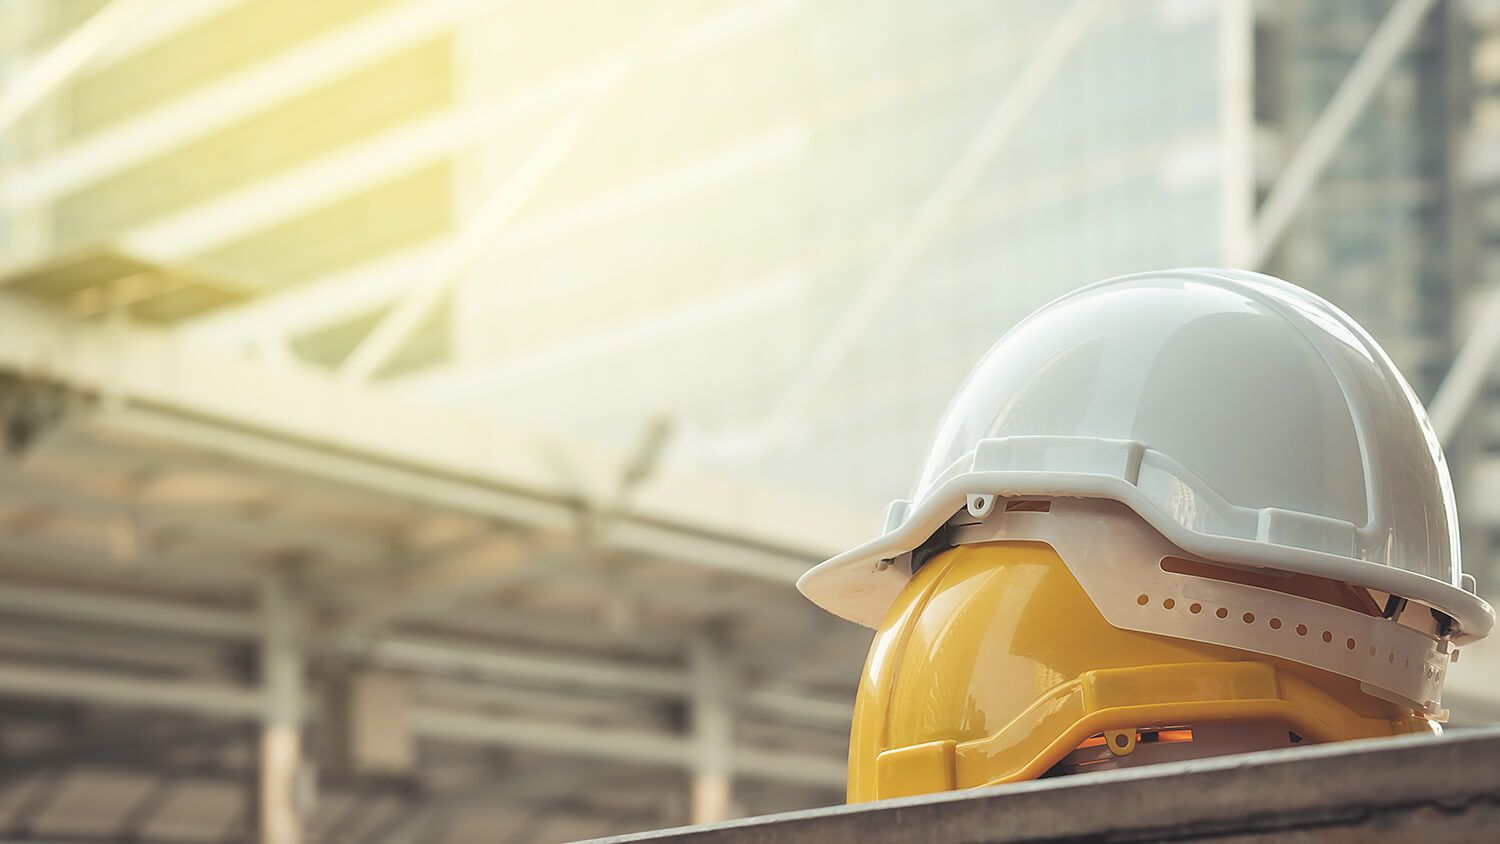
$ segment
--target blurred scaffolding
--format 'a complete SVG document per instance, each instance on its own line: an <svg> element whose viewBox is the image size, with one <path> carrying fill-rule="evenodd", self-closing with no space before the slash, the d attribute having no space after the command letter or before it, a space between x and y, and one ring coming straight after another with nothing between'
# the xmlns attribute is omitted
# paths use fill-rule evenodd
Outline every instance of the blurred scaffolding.
<svg viewBox="0 0 1500 844"><path fill-rule="evenodd" d="M1500 3L1447 1L967 0L937 4L796 0L487 3L476 0L0 0L0 601L0 838L41 841L544 841L839 802L849 706L868 635L805 604L791 587L800 570L873 531L885 501L903 496L946 399L987 346L1024 314L1075 285L1134 270L1219 262L1269 270L1325 295L1372 329L1432 408L1458 483L1469 567L1484 591L1500 577L1500 392L1491 367L1499 339ZM1449 674L1458 722L1500 721L1500 685L1483 651Z"/></svg>

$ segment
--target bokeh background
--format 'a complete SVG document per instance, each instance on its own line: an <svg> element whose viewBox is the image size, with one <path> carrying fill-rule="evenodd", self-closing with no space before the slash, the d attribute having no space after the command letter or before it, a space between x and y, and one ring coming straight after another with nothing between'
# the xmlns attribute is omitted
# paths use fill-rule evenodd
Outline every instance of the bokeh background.
<svg viewBox="0 0 1500 844"><path fill-rule="evenodd" d="M841 802L850 701L869 633L818 612L791 587L801 570L874 533L886 501L906 495L945 401L985 349L1027 312L1075 286L1128 271L1223 263L1277 273L1333 300L1377 336L1432 410L1458 484L1467 566L1485 593L1500 584L1500 389L1491 367L1500 338L1500 4L1489 0L945 0L509 0L0 0L0 839L43 842L547 842ZM1478 646L1453 668L1447 700L1456 727L1500 721L1500 648Z"/></svg>

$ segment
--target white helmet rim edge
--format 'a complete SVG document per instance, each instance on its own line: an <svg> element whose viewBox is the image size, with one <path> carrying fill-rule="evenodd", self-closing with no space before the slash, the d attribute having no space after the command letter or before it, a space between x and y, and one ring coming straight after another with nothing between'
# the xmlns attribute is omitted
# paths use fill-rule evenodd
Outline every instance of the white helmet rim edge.
<svg viewBox="0 0 1500 844"><path fill-rule="evenodd" d="M1446 581L1388 565L1325 552L1245 538L1213 535L1191 530L1169 516L1135 484L1122 477L1104 473L1006 470L959 472L923 497L897 527L815 566L798 578L798 590L822 608L866 627L876 627L911 574L893 567L879 570L880 563L913 550L933 536L974 495L1099 498L1119 501L1132 509L1171 542L1186 551L1211 560L1264 567L1339 580L1428 604L1453 617L1458 628L1451 637L1458 643L1486 636L1494 626L1495 612L1485 600ZM850 583L863 582L857 598L847 593Z"/></svg>

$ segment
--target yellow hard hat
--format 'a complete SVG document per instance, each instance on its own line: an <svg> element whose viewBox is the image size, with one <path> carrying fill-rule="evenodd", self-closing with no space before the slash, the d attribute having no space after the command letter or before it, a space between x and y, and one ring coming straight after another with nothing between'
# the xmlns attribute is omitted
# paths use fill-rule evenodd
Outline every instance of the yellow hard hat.
<svg viewBox="0 0 1500 844"><path fill-rule="evenodd" d="M1229 270L1179 270L1121 277L1069 294L1022 321L982 360L951 405L911 500L892 503L882 535L810 570L798 587L819 605L877 630L857 696L850 751L849 798L864 800L1223 753L1439 729L1441 687L1454 644L1488 634L1495 614L1461 570L1451 486L1445 462L1420 403L1380 347L1344 313L1300 288L1266 276Z"/></svg>
<svg viewBox="0 0 1500 844"><path fill-rule="evenodd" d="M859 687L851 734L848 797L853 802L1010 782L1048 775L1294 745L1434 730L1435 724L1412 709L1363 692L1358 681L1291 661L1213 644L1118 628L1107 622L1053 546L1037 541L997 541L956 547L929 559L912 578L878 628ZM1145 594L1130 596L1141 613L1200 615L1222 624L1304 638L1328 649L1349 652L1347 633L1309 624L1293 612L1259 617L1238 606ZM1363 613L1374 610L1368 595L1336 582L1305 577L1286 586ZM1212 576L1212 567L1173 557L1174 567Z"/></svg>

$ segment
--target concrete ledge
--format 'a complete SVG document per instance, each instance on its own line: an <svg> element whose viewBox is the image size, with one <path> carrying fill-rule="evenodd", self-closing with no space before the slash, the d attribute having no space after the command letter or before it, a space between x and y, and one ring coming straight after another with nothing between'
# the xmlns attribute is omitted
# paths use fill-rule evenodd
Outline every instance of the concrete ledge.
<svg viewBox="0 0 1500 844"><path fill-rule="evenodd" d="M1060 841L1260 841L1268 839L1325 842L1500 840L1500 727L1449 732L1445 737L1403 737L1272 751L849 806L841 806L600 839L594 843L669 842L676 844L807 844L814 842L858 841L864 844L945 844Z"/></svg>

